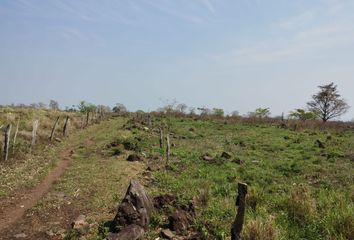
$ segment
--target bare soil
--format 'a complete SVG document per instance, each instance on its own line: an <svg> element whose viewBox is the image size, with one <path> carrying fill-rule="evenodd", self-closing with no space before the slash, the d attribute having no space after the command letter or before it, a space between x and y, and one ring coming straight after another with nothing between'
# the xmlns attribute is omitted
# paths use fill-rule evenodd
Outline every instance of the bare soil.
<svg viewBox="0 0 354 240"><path fill-rule="evenodd" d="M39 228L36 224L49 220L33 214L28 214L30 209L35 206L38 201L49 191L53 183L58 180L70 163L71 157L74 152L74 148L69 148L62 152L56 166L45 178L40 184L31 189L18 190L10 196L0 201L0 239L14 239L14 237L25 224L27 221L27 228ZM18 238L29 239L29 235L19 235ZM68 212L61 208L62 214L70 213L71 212L68 208ZM30 239L41 239L40 235ZM28 217L33 218L30 225ZM52 215L49 212L48 215ZM42 239L48 239L48 237ZM25 217L25 213L27 213Z"/></svg>

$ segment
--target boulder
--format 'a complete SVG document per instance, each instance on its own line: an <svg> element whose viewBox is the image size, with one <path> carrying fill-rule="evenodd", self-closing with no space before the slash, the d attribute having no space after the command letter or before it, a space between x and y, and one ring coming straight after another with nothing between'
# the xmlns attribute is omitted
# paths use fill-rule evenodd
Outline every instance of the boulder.
<svg viewBox="0 0 354 240"><path fill-rule="evenodd" d="M193 221L193 218L190 213L184 210L176 210L173 215L168 218L169 222L169 228L174 231L178 233L178 234L182 234L186 232Z"/></svg>
<svg viewBox="0 0 354 240"><path fill-rule="evenodd" d="M122 231L129 226L133 229L136 229L136 233L141 231L130 225L135 225L140 226L143 230L147 230L150 221L150 217L153 209L153 204L143 187L137 180L132 180L129 186L125 196L118 208L117 213L111 225L111 231L115 232L116 231L122 229Z"/></svg>

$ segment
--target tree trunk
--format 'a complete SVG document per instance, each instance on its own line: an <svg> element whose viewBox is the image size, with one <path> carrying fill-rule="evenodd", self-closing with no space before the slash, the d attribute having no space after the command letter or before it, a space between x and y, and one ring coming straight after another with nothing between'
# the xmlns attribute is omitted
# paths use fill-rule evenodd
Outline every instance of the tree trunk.
<svg viewBox="0 0 354 240"><path fill-rule="evenodd" d="M241 234L244 222L244 218L245 212L246 202L247 188L248 188L247 184L243 183L238 183L238 196L236 202L236 206L238 206L237 213L236 217L232 225L231 230L231 240L241 240Z"/></svg>

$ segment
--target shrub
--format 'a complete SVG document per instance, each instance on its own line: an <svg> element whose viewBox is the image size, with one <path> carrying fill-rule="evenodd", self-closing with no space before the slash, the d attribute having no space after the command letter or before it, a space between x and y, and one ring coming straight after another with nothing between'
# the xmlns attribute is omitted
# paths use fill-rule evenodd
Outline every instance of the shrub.
<svg viewBox="0 0 354 240"><path fill-rule="evenodd" d="M273 219L271 217L265 222L263 222L259 220L253 220L246 224L245 227L242 238L244 240L274 240L278 239L278 232L273 223Z"/></svg>
<svg viewBox="0 0 354 240"><path fill-rule="evenodd" d="M288 200L288 216L291 220L299 222L305 222L314 216L316 212L316 206L314 201L311 197L308 188L302 185L301 185L294 187L290 194L290 196Z"/></svg>

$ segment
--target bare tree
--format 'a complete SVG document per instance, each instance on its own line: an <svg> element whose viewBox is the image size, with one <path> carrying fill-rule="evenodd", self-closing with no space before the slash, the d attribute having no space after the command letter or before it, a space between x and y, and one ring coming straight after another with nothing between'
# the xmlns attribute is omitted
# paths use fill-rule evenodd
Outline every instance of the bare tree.
<svg viewBox="0 0 354 240"><path fill-rule="evenodd" d="M49 107L54 110L58 110L59 108L59 103L58 102L54 100L50 100Z"/></svg>
<svg viewBox="0 0 354 240"><path fill-rule="evenodd" d="M312 101L307 103L309 110L316 114L324 123L330 119L338 117L346 113L349 108L349 106L344 99L343 100L338 92L337 87L333 82L326 85L319 86L320 90L318 93L312 96Z"/></svg>

